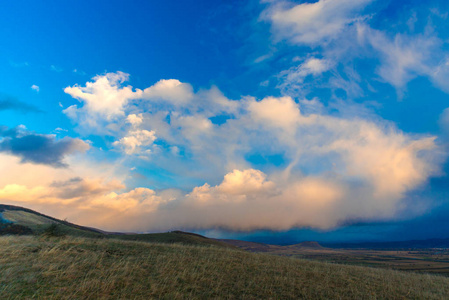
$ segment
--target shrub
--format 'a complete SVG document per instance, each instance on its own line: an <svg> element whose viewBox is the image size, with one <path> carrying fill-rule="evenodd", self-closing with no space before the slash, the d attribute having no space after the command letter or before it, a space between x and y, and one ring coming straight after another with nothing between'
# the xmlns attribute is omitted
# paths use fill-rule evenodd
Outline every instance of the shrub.
<svg viewBox="0 0 449 300"><path fill-rule="evenodd" d="M29 235L33 233L33 231L28 227L22 225L10 223L3 223L1 224L0 225L0 235Z"/></svg>
<svg viewBox="0 0 449 300"><path fill-rule="evenodd" d="M61 225L56 223L52 223L43 231L42 235L48 237L60 237L65 236L61 228Z"/></svg>

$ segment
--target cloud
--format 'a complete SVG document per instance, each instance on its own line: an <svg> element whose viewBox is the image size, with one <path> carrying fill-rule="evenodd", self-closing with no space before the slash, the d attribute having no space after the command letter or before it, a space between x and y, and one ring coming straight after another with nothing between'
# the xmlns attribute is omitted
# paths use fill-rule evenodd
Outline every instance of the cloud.
<svg viewBox="0 0 449 300"><path fill-rule="evenodd" d="M449 93L449 87L447 83L449 80L449 55L446 56L446 57L439 62L437 66L431 68L430 72L430 76L434 82L436 86L447 93Z"/></svg>
<svg viewBox="0 0 449 300"><path fill-rule="evenodd" d="M143 147L146 147L152 144L156 140L155 131L141 130L133 130L128 132L128 135L113 143L113 145L118 147L122 147L125 153L129 155L141 152ZM150 151L148 148L146 152Z"/></svg>
<svg viewBox="0 0 449 300"><path fill-rule="evenodd" d="M175 105L185 105L192 100L193 96L193 89L190 84L183 83L178 80L174 79L170 79L168 80L161 80L152 86L147 88L143 91L143 98L148 99L160 99L164 101L167 101Z"/></svg>
<svg viewBox="0 0 449 300"><path fill-rule="evenodd" d="M345 30L348 26L360 19L359 13L373 0L362 0L358 1L344 0L319 0L318 2L297 4L285 1L273 1L266 10L262 13L262 19L267 20L272 24L272 32L277 40L285 39L295 44L301 44L314 46L327 43L338 37L341 32Z"/></svg>
<svg viewBox="0 0 449 300"><path fill-rule="evenodd" d="M9 64L13 67L17 68L28 67L30 64L27 62L19 62L9 61Z"/></svg>
<svg viewBox="0 0 449 300"><path fill-rule="evenodd" d="M312 76L313 84L316 84L315 79L322 74L330 70L333 66L333 63L329 60L312 57L307 59L299 65L290 68L279 73L278 78L279 76L281 83L277 86L285 93L290 93L293 91L298 91L306 89L306 84L303 83L307 77Z"/></svg>
<svg viewBox="0 0 449 300"><path fill-rule="evenodd" d="M258 101L252 98L242 100L238 115L219 126L210 124L202 128L203 119L196 113L186 122L187 116L178 116L173 112L168 131L160 137L166 140L171 136L184 136L184 141L173 138L179 144L173 145L189 151L196 168L185 170L193 174L205 164L207 168L224 175L218 184L212 185L208 182L194 187L188 193L169 189L156 191L146 188L127 188L120 179L95 177L86 172L62 180L54 176L48 178L49 183L33 184L16 182L0 185L0 198L16 203L28 204L48 210L52 207L58 207L58 216L70 216L72 221L109 230L154 231L180 229L226 228L232 230L250 230L259 229L286 230L293 227L305 226L325 229L331 228L352 220L384 220L393 218L408 208L403 201L408 192L424 184L429 177L439 173L438 149L432 137L414 137L406 135L394 128L359 119L347 119L325 115L311 114L305 115L298 104L289 97L267 97ZM248 166L243 157L254 150L265 155L282 152L288 164L267 172ZM158 112L142 112L129 118L132 127L128 132L147 130L150 123L159 132L164 133L154 120ZM172 164L189 165L189 161L177 159L167 148L167 152L156 152L151 164L166 163L168 159L173 160ZM128 145L125 139L116 143L133 154L139 146L138 133Z"/></svg>
<svg viewBox="0 0 449 300"><path fill-rule="evenodd" d="M14 110L19 111L24 113L31 112L40 113L43 111L38 108L32 105L30 105L24 102L22 102L13 97L5 96L0 96L0 111L7 110Z"/></svg>
<svg viewBox="0 0 449 300"><path fill-rule="evenodd" d="M23 127L17 127L13 129L9 129L6 127L0 127L0 152L5 152L20 157L23 163L30 162L40 164L50 165L54 167L67 167L67 165L64 161L64 158L68 155L78 152L83 152L89 149L89 145L85 142L79 139L75 139L67 137L57 140L54 135L49 135L37 134L26 131Z"/></svg>
<svg viewBox="0 0 449 300"><path fill-rule="evenodd" d="M39 86L33 84L31 87L31 89L36 91L37 92L41 91L40 90Z"/></svg>
<svg viewBox="0 0 449 300"><path fill-rule="evenodd" d="M408 82L419 76L427 76L434 79L439 82L439 75L446 73L444 61L437 69L436 66L441 62L438 58L440 54L439 48L441 41L433 35L420 34L411 36L403 34L396 34L393 38L389 38L384 32L373 29L360 23L357 28L359 40L362 44L367 44L376 50L380 54L381 64L377 72L384 80L394 86L401 95Z"/></svg>
<svg viewBox="0 0 449 300"><path fill-rule="evenodd" d="M143 121L143 117L142 114L137 114L139 115L133 114L131 114L127 116L126 121L134 127L136 127L140 125Z"/></svg>
<svg viewBox="0 0 449 300"><path fill-rule="evenodd" d="M423 212L424 203L419 203L420 209L415 209L405 196L426 183L428 179L439 174L439 166L444 158L433 136L406 134L387 121L368 115L363 120L355 114L341 113L323 105L318 99L296 101L289 96L257 99L249 96L236 101L226 98L217 87L194 92L189 84L173 80L160 81L142 90L122 86L129 75L121 73L108 73L80 88L83 105L78 112L98 120L84 125L84 134L98 133L99 119L114 139L107 147L122 149L125 154L117 165L127 169L121 173L122 178L94 178L86 172L74 174L63 183L54 184L64 179L55 178L49 183L36 185L14 183L27 187L19 191L34 193L40 189L52 189L51 203L71 203L65 211L83 211L82 216L71 214L77 222L112 230L154 231L176 229L200 229L222 227L234 230L272 229L283 230L298 226L331 228L352 220L384 220L394 218L409 210ZM151 164L151 168L163 170L175 181L182 183L188 177L190 184L183 187L187 192L170 189L153 190L133 185L129 171L130 167L147 168ZM302 76L318 76L330 68L329 60L312 57L302 62L296 71ZM120 109L109 119L112 109L95 104L90 108L89 101L105 101L104 97L112 94ZM249 157L282 157L282 164L255 165ZM42 200L38 205L45 206L46 201ZM69 181L78 177L83 180Z"/></svg>
<svg viewBox="0 0 449 300"><path fill-rule="evenodd" d="M54 65L51 65L50 68L52 71L57 72L59 73L63 71L63 69Z"/></svg>
<svg viewBox="0 0 449 300"><path fill-rule="evenodd" d="M74 73L78 74L83 76L87 74L85 72L78 69L74 69L73 72Z"/></svg>
<svg viewBox="0 0 449 300"><path fill-rule="evenodd" d="M58 127L54 129L54 132L59 133L64 132L68 132L68 130L67 129L63 129L63 128Z"/></svg>
<svg viewBox="0 0 449 300"><path fill-rule="evenodd" d="M176 229L199 229L222 228L248 231L258 229L287 230L293 227L301 227L305 226L326 229L337 226L352 218L363 218L367 220L378 220L391 218L398 210L398 199L392 200L370 194L366 188L354 189L334 177L316 177L312 176L298 177L287 181L274 177L270 181L263 172L253 169L234 170L225 175L223 181L214 187L207 184L196 187L189 193L173 190L156 191L146 188L136 188L126 192L116 192L124 187L118 180L106 181L100 178L94 179L71 178L65 181L54 182L49 185L27 186L23 184L10 184L0 187L0 200L9 203L29 206L55 212L59 216L68 217L70 221L109 230L138 231L162 231Z"/></svg>
<svg viewBox="0 0 449 300"><path fill-rule="evenodd" d="M92 82L87 82L84 87L77 85L71 87L67 87L63 90L68 94L82 102L83 106L72 105L63 111L68 117L77 122L82 129L91 129L96 128L96 132L105 132L117 130L112 127L106 127L114 121L120 120L125 121L127 117L126 113L127 105L134 100L139 101L143 107L148 100L155 105L183 107L188 107L193 96L193 90L191 85L181 82L175 79L161 80L155 84L143 90L138 89L134 90L132 86L122 86L123 83L129 79L129 75L119 71L115 73L108 73L104 75L95 76Z"/></svg>
<svg viewBox="0 0 449 300"><path fill-rule="evenodd" d="M133 91L131 86L122 87L121 84L129 78L128 74L119 71L115 73L108 73L104 75L99 75L94 77L92 82L87 82L84 87L77 85L65 88L64 92L79 100L84 105L80 107L73 105L62 111L72 119L78 121L81 125L93 128L101 128L101 122L115 120L125 115L124 110L125 105L132 99L138 98L142 96L142 90Z"/></svg>
<svg viewBox="0 0 449 300"><path fill-rule="evenodd" d="M391 24L392 30L380 30L372 27L379 24L376 20L377 15L382 15L382 11L376 11L367 16L363 15L365 9L373 0L356 1L342 0L321 0L310 3L295 4L287 1L270 1L260 19L271 23L271 31L275 41L286 40L295 45L312 47L316 49L314 53L307 54L322 57L315 62L324 62L322 71L314 72L304 63L300 65L293 65L278 74L279 83L277 86L284 95L304 97L314 88L319 87L333 90L344 89L350 98L359 98L366 95L372 87L371 80L378 81L380 76L382 81L395 87L399 99L403 98L409 82L418 77L426 77L439 89L449 93L446 82L449 78L449 59L444 47L444 40L438 37L439 33L433 22L438 14L432 12L428 15L424 28L421 21L417 22L417 16L413 14L411 18ZM363 70L364 75L358 73L361 69L354 69L354 63L359 61L370 64L374 63L378 65L373 75L368 67ZM329 70L333 70L329 77L319 78L319 75ZM398 33L397 28L407 25L408 31ZM305 48L296 48L299 53ZM422 32L418 32L422 26Z"/></svg>

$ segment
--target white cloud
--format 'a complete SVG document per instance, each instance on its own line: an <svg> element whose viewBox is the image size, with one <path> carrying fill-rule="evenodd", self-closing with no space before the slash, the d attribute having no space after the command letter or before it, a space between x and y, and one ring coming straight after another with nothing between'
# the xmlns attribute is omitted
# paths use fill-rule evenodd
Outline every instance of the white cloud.
<svg viewBox="0 0 449 300"><path fill-rule="evenodd" d="M100 75L93 78L95 82L87 82L85 87L77 85L65 88L64 92L79 100L84 105L80 107L73 105L64 110L69 117L83 124L93 128L99 126L97 122L104 121L112 121L125 116L124 107L130 100L142 97L142 90L133 91L131 86L122 87L121 84L129 78L128 74L119 71L116 73L108 73L104 75Z"/></svg>
<svg viewBox="0 0 449 300"><path fill-rule="evenodd" d="M104 121L116 138L115 147L120 147L132 159L133 167L146 168L150 162L153 168L161 168L175 177L200 180L204 183L192 188L190 194L170 193L170 197L144 190L129 195L114 191L86 199L86 211L91 200L95 202L98 209L111 201L107 216L96 219L89 224L115 230L166 230L176 228L208 228L221 226L237 230L248 230L258 228L287 229L296 226L309 226L329 228L351 219L386 219L396 217L404 208L404 198L407 193L426 183L429 177L439 173L440 154L433 137L407 135L378 118L376 122L343 115L330 116L318 99L296 103L291 97L268 97L258 100L247 96L238 101L229 100L215 87L193 93L187 84L171 81L156 89L152 96L121 102L121 117ZM329 68L327 61L312 58L302 63L300 72L308 76L317 76ZM281 155L285 163L280 166L268 165L256 170L247 157L254 154L266 157ZM108 80L101 88L107 91L124 89ZM223 122L213 123L210 118L226 117ZM120 207L126 207L126 212L117 217ZM153 144L157 136L164 148ZM133 97L139 92L128 87ZM171 86L175 92L161 91ZM141 155L149 150L153 151L151 156ZM139 209L143 202L148 209ZM126 165L126 156L120 163ZM127 79L117 73L119 79ZM140 163L138 157L146 158ZM98 90L95 95L104 94ZM93 131L97 128L85 127Z"/></svg>
<svg viewBox="0 0 449 300"><path fill-rule="evenodd" d="M449 93L449 85L447 84L449 81L449 55L448 55L443 59L442 59L438 65L430 70L430 75L434 82L436 86L447 93Z"/></svg>
<svg viewBox="0 0 449 300"><path fill-rule="evenodd" d="M40 90L39 86L35 85L33 85L32 84L31 89L36 91L37 92L41 91Z"/></svg>
<svg viewBox="0 0 449 300"><path fill-rule="evenodd" d="M299 108L295 102L289 97L276 98L274 97L268 97L260 101L251 101L249 104L248 109L251 114L252 119L256 121L260 121L271 127L276 127L288 131L295 130L301 119L301 116Z"/></svg>
<svg viewBox="0 0 449 300"><path fill-rule="evenodd" d="M142 148L146 147L152 144L156 139L155 131L141 130L133 130L128 132L128 135L113 143L114 146L122 147L125 153L129 155L133 154L138 153L142 150Z"/></svg>
<svg viewBox="0 0 449 300"><path fill-rule="evenodd" d="M190 84L183 83L178 80L174 79L170 79L168 80L161 80L152 86L147 88L143 91L143 98L148 99L158 99L162 100L167 101L175 105L187 105L189 101L193 99L193 89Z"/></svg>
<svg viewBox="0 0 449 300"><path fill-rule="evenodd" d="M262 18L268 20L272 25L272 32L277 39L286 39L295 44L317 45L324 44L338 37L341 32L349 26L361 18L357 15L373 0L361 0L357 1L349 0L319 0L318 2L297 4L285 1L274 1L262 15Z"/></svg>
<svg viewBox="0 0 449 300"><path fill-rule="evenodd" d="M408 82L419 76L427 76L436 83L436 85L444 90L446 85L441 82L449 78L445 59L441 60L440 46L441 42L436 36L425 34L410 35L402 34L396 34L391 38L384 32L373 29L360 23L357 28L359 41L363 44L368 45L378 52L380 59L380 65L377 70L382 79L394 86L397 90L401 98Z"/></svg>
<svg viewBox="0 0 449 300"><path fill-rule="evenodd" d="M143 115L141 114L135 115L137 114L131 114L127 116L126 121L134 127L138 127L143 121Z"/></svg>
<svg viewBox="0 0 449 300"><path fill-rule="evenodd" d="M328 71L333 67L333 63L327 59L321 59L312 57L309 58L299 65L283 71L278 75L281 81L281 83L277 86L282 89L284 93L304 89L304 80L310 75L314 77L313 79L318 76Z"/></svg>

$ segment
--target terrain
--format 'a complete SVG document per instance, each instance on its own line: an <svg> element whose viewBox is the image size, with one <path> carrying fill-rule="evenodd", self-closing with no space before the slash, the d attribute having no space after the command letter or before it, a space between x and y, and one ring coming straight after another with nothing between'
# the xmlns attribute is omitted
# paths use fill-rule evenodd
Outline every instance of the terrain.
<svg viewBox="0 0 449 300"><path fill-rule="evenodd" d="M140 234L132 233L126 233L128 234L107 232L93 228L78 225L62 220L57 219L26 208L16 206L0 204L0 234L17 234L28 234L58 236L65 236L93 238L116 239L134 241L169 243L178 243L190 245L201 245L208 246L210 245L227 248L234 248L234 246L228 244L214 239L210 239L200 235L181 231L175 231L163 233ZM11 233L11 227L14 229Z"/></svg>
<svg viewBox="0 0 449 300"><path fill-rule="evenodd" d="M266 254L260 254L213 246L199 246L142 242L111 239L78 238L68 237L63 238L28 236L2 236L0 240L0 299L42 298L69 299L131 298L136 299L204 299L208 298L223 299L296 299L300 298L317 299L444 299L449 295L449 277L426 275L363 267L333 264Z"/></svg>
<svg viewBox="0 0 449 300"><path fill-rule="evenodd" d="M332 249L324 247L316 242L307 242L286 246L270 245L234 240L215 240L197 234L179 231L150 234L123 234L106 232L60 220L18 206L0 205L0 299L45 298L72 299L124 298L143 299L154 298L173 299L196 298L212 298L221 299L236 298L257 299L262 298L285 299L309 298L356 299L384 299L411 298L444 299L449 295L449 277L384 269L395 269L446 274L449 267L449 254L441 250L413 251L387 251L360 249Z"/></svg>
<svg viewBox="0 0 449 300"><path fill-rule="evenodd" d="M449 276L449 249L444 248L404 249L384 249L386 250L360 248L356 249L350 248L343 248L339 249L323 247L316 242L305 242L298 244L285 246L264 244L234 240L220 240L240 248L247 251L258 253L267 253L276 255L334 263L384 268L405 271L411 271L415 272L437 274Z"/></svg>

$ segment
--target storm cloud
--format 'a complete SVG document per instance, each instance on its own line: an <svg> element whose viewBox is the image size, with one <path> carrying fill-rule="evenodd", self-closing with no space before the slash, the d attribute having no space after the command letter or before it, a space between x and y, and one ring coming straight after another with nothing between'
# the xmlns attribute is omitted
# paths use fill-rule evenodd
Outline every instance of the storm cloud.
<svg viewBox="0 0 449 300"><path fill-rule="evenodd" d="M4 152L21 158L22 163L32 163L49 165L58 168L67 167L67 165L64 161L64 159L67 155L78 152L83 152L89 149L89 145L85 142L79 139L67 137L57 140L54 135L50 135L38 134L26 131L23 127L17 127L12 129L2 126L4 127L0 127L0 152Z"/></svg>

